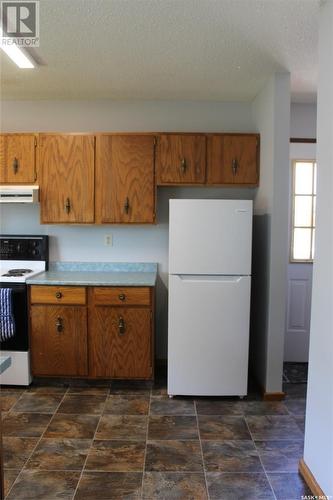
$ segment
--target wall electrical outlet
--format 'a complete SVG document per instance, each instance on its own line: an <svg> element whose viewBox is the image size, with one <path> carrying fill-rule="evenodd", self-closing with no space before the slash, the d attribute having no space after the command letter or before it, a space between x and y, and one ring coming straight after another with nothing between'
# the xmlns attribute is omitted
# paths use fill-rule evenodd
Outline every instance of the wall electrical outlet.
<svg viewBox="0 0 333 500"><path fill-rule="evenodd" d="M112 234L107 234L109 235L105 235L104 240L104 245L107 246L111 246L113 245L113 241Z"/></svg>

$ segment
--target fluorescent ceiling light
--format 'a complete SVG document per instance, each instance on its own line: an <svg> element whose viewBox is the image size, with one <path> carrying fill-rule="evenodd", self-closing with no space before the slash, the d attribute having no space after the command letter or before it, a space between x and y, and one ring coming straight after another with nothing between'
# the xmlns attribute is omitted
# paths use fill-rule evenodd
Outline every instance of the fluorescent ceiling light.
<svg viewBox="0 0 333 500"><path fill-rule="evenodd" d="M18 45L12 44L14 45L2 45L1 47L3 51L7 54L18 67L24 69L28 69L35 68L35 66L32 61L22 49L17 46Z"/></svg>

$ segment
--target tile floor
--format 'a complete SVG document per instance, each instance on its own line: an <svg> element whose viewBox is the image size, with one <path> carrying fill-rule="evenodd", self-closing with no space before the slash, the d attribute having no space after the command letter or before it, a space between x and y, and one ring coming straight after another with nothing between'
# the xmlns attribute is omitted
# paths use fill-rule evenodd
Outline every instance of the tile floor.
<svg viewBox="0 0 333 500"><path fill-rule="evenodd" d="M5 388L1 392L3 415L3 437L6 491L7 499L82 500L136 498L150 499L293 500L310 493L297 472L299 458L302 457L306 385L285 384L286 398L285 402L263 402L255 392L245 400L214 398L167 398L164 381L159 380L152 389L146 385L114 383L110 386L61 386L37 384L26 390Z"/></svg>

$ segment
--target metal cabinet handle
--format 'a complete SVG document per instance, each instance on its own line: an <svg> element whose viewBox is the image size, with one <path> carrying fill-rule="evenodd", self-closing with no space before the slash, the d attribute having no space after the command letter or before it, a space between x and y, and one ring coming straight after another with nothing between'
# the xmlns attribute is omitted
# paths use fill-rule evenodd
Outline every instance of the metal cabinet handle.
<svg viewBox="0 0 333 500"><path fill-rule="evenodd" d="M58 299L62 298L62 293L58 291L58 292L55 293L55 297Z"/></svg>
<svg viewBox="0 0 333 500"><path fill-rule="evenodd" d="M15 157L13 161L13 166L12 164L14 174L17 174L19 167L19 162L17 158Z"/></svg>
<svg viewBox="0 0 333 500"><path fill-rule="evenodd" d="M183 175L184 174L185 174L187 167L186 159L184 158L182 158L180 164L180 169Z"/></svg>
<svg viewBox="0 0 333 500"><path fill-rule="evenodd" d="M232 170L234 177L237 173L238 165L238 163L237 159L233 159L232 162Z"/></svg>
<svg viewBox="0 0 333 500"><path fill-rule="evenodd" d="M69 214L71 209L71 205L70 200L68 197L66 200L65 206L65 210L67 214Z"/></svg>
<svg viewBox="0 0 333 500"><path fill-rule="evenodd" d="M130 206L129 203L129 199L130 198L126 197L124 205L124 211L126 215L127 213L128 215Z"/></svg>
<svg viewBox="0 0 333 500"><path fill-rule="evenodd" d="M63 319L60 317L58 317L56 323L56 328L58 333L61 333L63 330Z"/></svg>
<svg viewBox="0 0 333 500"><path fill-rule="evenodd" d="M125 321L124 321L123 317L120 316L119 318L118 327L119 334L120 336L124 335L126 327L125 325Z"/></svg>
<svg viewBox="0 0 333 500"><path fill-rule="evenodd" d="M119 300L124 301L126 298L125 294L122 293L118 295Z"/></svg>

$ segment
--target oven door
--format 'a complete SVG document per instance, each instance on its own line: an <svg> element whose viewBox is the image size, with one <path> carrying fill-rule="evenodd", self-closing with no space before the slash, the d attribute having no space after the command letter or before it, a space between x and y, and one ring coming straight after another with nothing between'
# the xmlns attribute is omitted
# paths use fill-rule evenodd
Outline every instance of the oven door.
<svg viewBox="0 0 333 500"><path fill-rule="evenodd" d="M15 324L15 335L10 339L0 343L1 349L3 351L22 351L20 352L28 351L29 346L28 331L28 319L27 296L27 288L25 284L0 283L0 288L8 288L12 289L13 313Z"/></svg>

